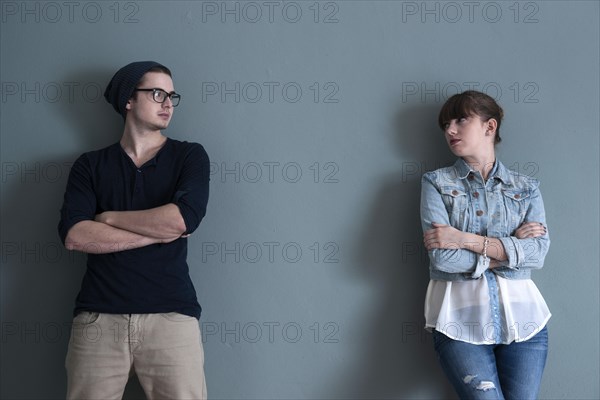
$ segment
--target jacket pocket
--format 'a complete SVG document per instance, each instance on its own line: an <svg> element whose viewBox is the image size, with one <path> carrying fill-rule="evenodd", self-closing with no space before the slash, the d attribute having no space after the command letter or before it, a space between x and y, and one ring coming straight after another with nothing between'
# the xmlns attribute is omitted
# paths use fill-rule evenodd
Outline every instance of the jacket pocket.
<svg viewBox="0 0 600 400"><path fill-rule="evenodd" d="M507 231L512 235L517 228L523 223L531 200L531 191L524 189L518 189L514 190L502 190L506 216Z"/></svg>
<svg viewBox="0 0 600 400"><path fill-rule="evenodd" d="M460 188L451 186L440 188L440 190L444 204L448 213L450 224L454 227L462 231L466 230L468 203L468 197L467 192Z"/></svg>

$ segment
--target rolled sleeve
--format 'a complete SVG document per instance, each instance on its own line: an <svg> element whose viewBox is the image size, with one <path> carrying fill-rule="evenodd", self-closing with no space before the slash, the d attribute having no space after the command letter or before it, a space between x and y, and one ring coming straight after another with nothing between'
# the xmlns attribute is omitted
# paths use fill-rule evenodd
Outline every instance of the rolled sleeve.
<svg viewBox="0 0 600 400"><path fill-rule="evenodd" d="M504 237L498 239L502 242L507 258L507 262L505 266L512 269L519 269L520 260L524 260L524 254L523 249L519 241L516 237Z"/></svg>
<svg viewBox="0 0 600 400"><path fill-rule="evenodd" d="M90 165L87 156L84 154L77 159L73 165L70 172L64 196L63 204L60 213L60 220L58 226L58 232L63 245L70 229L79 222L86 220L94 220L96 212L96 196L93 190Z"/></svg>
<svg viewBox="0 0 600 400"><path fill-rule="evenodd" d="M481 277L485 271L489 268L489 264L490 260L486 257L481 256L483 255L478 255L477 258L477 262L474 270L470 277L474 279L477 279Z"/></svg>
<svg viewBox="0 0 600 400"><path fill-rule="evenodd" d="M176 191L172 200L173 203L178 206L186 227L186 234L191 234L196 230L206 213L209 191L209 158L202 145L196 143L192 145L191 149L186 155L185 163L177 185Z"/></svg>
<svg viewBox="0 0 600 400"><path fill-rule="evenodd" d="M511 269L518 270L522 268L539 269L543 267L545 257L548 250L550 241L546 234L542 237L533 239L519 239L512 236L510 237L500 238L505 250L507 257L507 262L505 266Z"/></svg>
<svg viewBox="0 0 600 400"><path fill-rule="evenodd" d="M523 268L538 269L543 268L545 257L549 249L550 241L548 231L546 234L536 238L531 238L519 239L514 236L499 238L504 247L507 258L506 267L511 269L518 270ZM523 222L538 222L542 224L547 228L545 212L543 201L540 191L536 186L532 193L531 200Z"/></svg>

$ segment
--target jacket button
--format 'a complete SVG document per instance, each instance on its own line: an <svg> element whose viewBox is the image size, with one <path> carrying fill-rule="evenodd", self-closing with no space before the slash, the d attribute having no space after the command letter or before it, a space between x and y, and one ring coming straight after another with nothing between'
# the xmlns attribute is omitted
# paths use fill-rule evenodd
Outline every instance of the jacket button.
<svg viewBox="0 0 600 400"><path fill-rule="evenodd" d="M477 210L476 213L477 216L481 216L485 213L481 210Z"/></svg>
<svg viewBox="0 0 600 400"><path fill-rule="evenodd" d="M514 197L515 199L519 199L521 197L520 194L515 194Z"/></svg>
<svg viewBox="0 0 600 400"><path fill-rule="evenodd" d="M458 191L457 190L453 190L452 193L452 195L456 196L457 194L458 196Z"/></svg>
<svg viewBox="0 0 600 400"><path fill-rule="evenodd" d="M478 198L479 197L479 193L478 192L474 192L473 195L474 198Z"/></svg>

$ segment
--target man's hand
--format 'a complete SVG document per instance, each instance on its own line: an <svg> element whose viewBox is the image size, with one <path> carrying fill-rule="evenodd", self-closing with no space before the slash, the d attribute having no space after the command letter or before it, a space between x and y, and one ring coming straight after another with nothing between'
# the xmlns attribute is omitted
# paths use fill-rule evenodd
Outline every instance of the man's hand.
<svg viewBox="0 0 600 400"><path fill-rule="evenodd" d="M107 212L104 212L96 215L94 220L101 223L108 224L107 219Z"/></svg>

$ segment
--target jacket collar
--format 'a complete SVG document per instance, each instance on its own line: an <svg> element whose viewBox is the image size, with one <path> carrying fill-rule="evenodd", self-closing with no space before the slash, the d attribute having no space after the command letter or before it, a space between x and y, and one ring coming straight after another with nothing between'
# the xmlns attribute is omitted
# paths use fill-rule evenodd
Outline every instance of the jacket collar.
<svg viewBox="0 0 600 400"><path fill-rule="evenodd" d="M492 169L490 172L489 179L493 178L501 181L506 184L510 181L509 174L509 170L498 160L496 160ZM461 179L465 179L471 174L477 175L477 172L472 169L469 164L465 162L462 158L458 158L454 165L457 174L457 178Z"/></svg>

